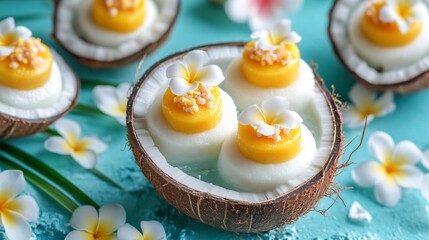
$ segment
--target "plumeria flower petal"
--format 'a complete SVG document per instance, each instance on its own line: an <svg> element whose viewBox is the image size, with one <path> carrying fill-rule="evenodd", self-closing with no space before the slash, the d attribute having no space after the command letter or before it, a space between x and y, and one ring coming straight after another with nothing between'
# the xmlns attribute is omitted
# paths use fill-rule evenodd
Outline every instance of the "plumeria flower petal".
<svg viewBox="0 0 429 240"><path fill-rule="evenodd" d="M406 34L409 30L410 26L413 21L415 17L416 16L406 18L404 19L400 14L397 9L399 4L404 1L398 0L388 0L385 5L380 9L379 18L382 22L388 23L392 23L394 22L398 25L399 30L402 34ZM407 1L408 4L414 5L416 1Z"/></svg>
<svg viewBox="0 0 429 240"><path fill-rule="evenodd" d="M207 53L205 51L201 50L195 50L190 52L183 57L183 61L188 70L196 70L201 68L209 61L209 57Z"/></svg>
<svg viewBox="0 0 429 240"><path fill-rule="evenodd" d="M110 86L97 86L94 88L92 93L93 99L99 110L107 115L114 117L117 121L123 125L125 125L126 111L129 90L131 86L129 83L121 83L117 88Z"/></svg>
<svg viewBox="0 0 429 240"><path fill-rule="evenodd" d="M377 100L377 93L373 91L367 89L356 83L352 88L349 94L349 97L352 103L348 108L343 110L343 114L344 120L348 127L353 128L360 127L365 124L365 117L368 123L372 121L376 117L381 116L385 116L393 112L396 108L394 101L394 94L391 92L384 92Z"/></svg>
<svg viewBox="0 0 429 240"><path fill-rule="evenodd" d="M7 170L0 173L0 225L3 225L7 237L11 240L21 240L30 239L32 234L31 228L28 222L37 220L39 215L39 207L33 197L24 195L16 197L18 195L24 190L26 184L23 173L18 170Z"/></svg>
<svg viewBox="0 0 429 240"><path fill-rule="evenodd" d="M27 40L28 39L32 36L32 32L27 28L23 26L20 26L16 27L15 24L15 20L10 17L5 19L0 22L0 37L8 37L8 39L12 39L13 40L8 40L12 42L7 42L8 47L9 46L19 39Z"/></svg>
<svg viewBox="0 0 429 240"><path fill-rule="evenodd" d="M156 221L143 221L140 223L143 234L142 234L135 228L128 224L126 224L118 230L118 240L166 240L166 234L164 228L160 222Z"/></svg>
<svg viewBox="0 0 429 240"><path fill-rule="evenodd" d="M88 205L86 205L76 209L73 213L71 217L70 222L71 227L75 229L80 231L93 232L96 230L98 223L98 214L97 210L93 207Z"/></svg>
<svg viewBox="0 0 429 240"><path fill-rule="evenodd" d="M395 175L394 177L396 181L401 187L408 188L412 188L419 189L421 188L422 180L424 176L423 172L418 168L415 166L411 165L407 165L407 166L402 167L400 171L403 173L401 174Z"/></svg>
<svg viewBox="0 0 429 240"><path fill-rule="evenodd" d="M198 88L198 82L190 83L184 78L175 77L170 80L170 88L174 94L179 95L177 96L182 96L189 92L194 90Z"/></svg>
<svg viewBox="0 0 429 240"><path fill-rule="evenodd" d="M429 149L426 149L423 154L422 162L423 166L427 169L429 169Z"/></svg>
<svg viewBox="0 0 429 240"><path fill-rule="evenodd" d="M102 239L113 239L111 240L117 239L116 231L125 224L126 214L125 210L121 205L117 204L109 204L111 205L106 205L100 208L98 214L94 207L90 206L83 206L78 208L74 211L70 220L70 224L75 230L71 232L66 236L65 240L74 240L89 239L93 240Z"/></svg>
<svg viewBox="0 0 429 240"><path fill-rule="evenodd" d="M395 182L391 180L385 180L387 181L382 181L376 185L375 186L375 196L377 201L382 204L388 207L392 207L396 205L400 200L402 196L402 192L400 186Z"/></svg>
<svg viewBox="0 0 429 240"><path fill-rule="evenodd" d="M368 147L370 151L379 161L384 163L386 158L391 158L394 148L394 142L390 135L384 132L379 131L372 134L368 141Z"/></svg>
<svg viewBox="0 0 429 240"><path fill-rule="evenodd" d="M395 148L392 155L392 161L400 165L409 165L418 163L423 157L423 153L421 151L413 142L409 141L401 141Z"/></svg>
<svg viewBox="0 0 429 240"><path fill-rule="evenodd" d="M15 27L15 23L14 18L10 17L9 17L1 21L0 22L0 35L4 35L9 32L13 30Z"/></svg>
<svg viewBox="0 0 429 240"><path fill-rule="evenodd" d="M167 68L166 73L166 77L170 80L169 85L170 89L175 95L182 96L189 92L194 90L198 88L199 84L205 84L211 86L216 86L220 84L225 78L222 71L219 66L213 65L205 65L209 62L209 57L207 53L201 50L194 50L185 55L182 60L174 63Z"/></svg>
<svg viewBox="0 0 429 240"><path fill-rule="evenodd" d="M414 143L407 141L402 141L395 147L393 140L387 133L381 132L374 132L368 140L368 145L370 150L376 157L378 161L368 161L360 163L352 172L352 178L359 186L366 187L375 186L375 192L376 200L383 205L391 207L397 204L402 196L401 187L408 188L420 188L423 177L423 172L414 165L419 162L423 155Z"/></svg>
<svg viewBox="0 0 429 240"><path fill-rule="evenodd" d="M56 136L52 136L45 141L44 146L48 151L62 155L69 155L73 152L72 151L69 147L67 141L62 137Z"/></svg>
<svg viewBox="0 0 429 240"><path fill-rule="evenodd" d="M358 165L352 172L352 178L355 182L357 184L362 187L369 187L373 186L377 184L381 181L384 180L384 176L380 174L378 174L378 171L382 171L383 169L382 165L378 162L372 161L366 161L359 164Z"/></svg>
<svg viewBox="0 0 429 240"><path fill-rule="evenodd" d="M238 118L239 123L243 125L250 125L256 129L257 134L270 137L275 137L275 139L278 139L281 129L294 129L300 126L303 120L297 113L289 110L289 103L287 99L283 97L274 97L261 102L261 109L256 105L252 105L248 107L242 111Z"/></svg>
<svg viewBox="0 0 429 240"><path fill-rule="evenodd" d="M297 43L301 41L301 37L295 32L291 32L291 21L283 18L280 22L270 29L252 33L251 38L255 40L255 47L265 50L274 50L281 47L282 44L287 43Z"/></svg>
<svg viewBox="0 0 429 240"><path fill-rule="evenodd" d="M289 13L297 11L301 5L302 0L279 0L275 1L257 0L227 0L225 4L225 10L228 17L233 21L238 23L242 23L248 21L250 26L253 31L263 29L273 25L275 23L286 13Z"/></svg>
<svg viewBox="0 0 429 240"><path fill-rule="evenodd" d="M255 104L244 109L238 117L238 121L242 124L244 125L248 125L261 121L265 121L265 118L260 108Z"/></svg>
<svg viewBox="0 0 429 240"><path fill-rule="evenodd" d="M2 46L1 48L0 46L0 57L6 57L10 55L14 50L14 48L12 47L6 47Z"/></svg>
<svg viewBox="0 0 429 240"><path fill-rule="evenodd" d="M71 152L71 156L78 164L87 169L91 169L95 168L98 162L98 154L91 150L83 150L85 151L75 152Z"/></svg>
<svg viewBox="0 0 429 240"><path fill-rule="evenodd" d="M72 120L68 119L59 119L56 124L56 129L61 136L53 136L47 139L44 144L45 149L51 152L63 155L69 155L79 164L83 167L90 169L95 168L98 161L98 155L105 151L107 149L107 145L96 137L86 137L80 138L81 133L81 129L78 123Z"/></svg>
<svg viewBox="0 0 429 240"><path fill-rule="evenodd" d="M78 139L80 138L81 133L81 129L78 123L70 119L63 118L63 119L58 120L55 125L55 128L60 135L65 138L65 139L68 143L73 142Z"/></svg>
<svg viewBox="0 0 429 240"><path fill-rule="evenodd" d="M426 174L423 178L422 180L421 189L422 194L425 199L429 202L429 174Z"/></svg>

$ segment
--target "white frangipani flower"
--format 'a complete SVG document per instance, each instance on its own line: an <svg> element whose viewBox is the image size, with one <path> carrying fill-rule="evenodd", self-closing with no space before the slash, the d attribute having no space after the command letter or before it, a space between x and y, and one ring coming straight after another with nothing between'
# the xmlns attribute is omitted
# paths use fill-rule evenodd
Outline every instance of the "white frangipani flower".
<svg viewBox="0 0 429 240"><path fill-rule="evenodd" d="M360 127L365 124L365 118L367 118L367 123L371 122L375 117L388 115L393 112L396 108L394 101L394 95L392 92L388 92L384 93L377 99L377 93L373 91L367 89L356 83L352 88L349 94L349 98L353 104L348 105L348 109L343 109L343 116L344 122L348 127L353 128Z"/></svg>
<svg viewBox="0 0 429 240"><path fill-rule="evenodd" d="M126 224L120 228L119 227L118 234L118 240L166 240L166 234L164 228L160 222L156 221L143 221L140 223L143 234L138 231L137 229L132 226L128 224Z"/></svg>
<svg viewBox="0 0 429 240"><path fill-rule="evenodd" d="M400 3L401 4L406 4L410 6L412 12L415 4L419 2L418 0L387 0L385 5L381 8L379 14L379 18L382 22L389 23L396 23L400 32L403 34L407 33L415 17L414 16L406 17L408 18L403 18L400 11L398 11Z"/></svg>
<svg viewBox="0 0 429 240"><path fill-rule="evenodd" d="M11 240L27 240L31 238L32 232L31 228L28 222L37 220L39 215L39 207L34 198L26 195L18 196L25 188L26 182L23 173L18 170L6 170L0 173L0 226L3 225L7 238Z"/></svg>
<svg viewBox="0 0 429 240"><path fill-rule="evenodd" d="M92 93L94 102L95 102L99 110L107 115L114 117L115 119L123 125L125 125L126 111L128 97L128 93L131 86L129 83L122 83L116 88L112 86L97 86L94 88Z"/></svg>
<svg viewBox="0 0 429 240"><path fill-rule="evenodd" d="M258 132L256 133L263 136L272 137L276 141L280 141L280 134L282 130L287 130L294 129L300 126L303 120L296 112L289 110L289 103L287 99L283 97L277 96L264 101L262 103L260 108L255 104L248 107L242 111L238 118L239 123L243 125L251 125Z"/></svg>
<svg viewBox="0 0 429 240"><path fill-rule="evenodd" d="M206 65L209 61L209 56L205 51L199 50L195 50L190 52L184 56L182 61L178 61L169 66L166 72L166 76L170 81L169 86L171 90L175 95L182 96L191 91L197 89L199 84L205 84L211 86L215 86L220 84L225 78L222 71L220 67L215 65Z"/></svg>
<svg viewBox="0 0 429 240"><path fill-rule="evenodd" d="M302 0L227 0L225 4L225 10L228 17L233 21L239 23L249 22L250 28L254 31L263 29L272 26L279 20L283 17L285 13L290 13L298 10L301 5Z"/></svg>
<svg viewBox="0 0 429 240"><path fill-rule="evenodd" d="M375 132L368 140L369 151L377 158L377 161L369 161L361 162L352 172L352 178L360 187L368 187L375 186L375 196L377 201L383 205L391 207L396 205L402 197L401 187L408 188L420 188L422 183L423 173L419 168L414 165L424 156L415 144L409 141L402 141L395 147L393 139L386 132Z"/></svg>
<svg viewBox="0 0 429 240"><path fill-rule="evenodd" d="M56 122L55 127L58 132L62 136L54 136L50 137L45 141L44 146L48 151L63 155L71 155L72 158L82 166L85 168L91 169L95 167L98 161L98 155L103 152L107 149L107 145L97 138L95 137L86 137L80 138L81 133L81 129L78 123L72 120L68 119L61 119Z"/></svg>
<svg viewBox="0 0 429 240"><path fill-rule="evenodd" d="M292 25L291 20L283 19L273 27L269 29L265 30L258 31L251 34L251 38L255 40L255 47L265 50L275 50L281 47L285 43L299 43L302 38L296 32L292 32Z"/></svg>
<svg viewBox="0 0 429 240"><path fill-rule="evenodd" d="M422 194L429 203L429 174L426 174L423 178L421 190Z"/></svg>
<svg viewBox="0 0 429 240"><path fill-rule="evenodd" d="M28 39L32 36L32 32L27 28L23 26L17 26L16 28L14 18L10 17L0 21L0 56L8 56L13 52L14 48L12 45L14 43L19 39L23 39L24 40Z"/></svg>
<svg viewBox="0 0 429 240"><path fill-rule="evenodd" d="M66 236L65 240L117 240L117 235L116 231L125 224L126 218L126 213L124 209L121 205L117 204L109 204L111 205L106 205L100 208L99 212L92 206L88 206L88 205L77 208L73 213L70 222L71 227L75 229Z"/></svg>

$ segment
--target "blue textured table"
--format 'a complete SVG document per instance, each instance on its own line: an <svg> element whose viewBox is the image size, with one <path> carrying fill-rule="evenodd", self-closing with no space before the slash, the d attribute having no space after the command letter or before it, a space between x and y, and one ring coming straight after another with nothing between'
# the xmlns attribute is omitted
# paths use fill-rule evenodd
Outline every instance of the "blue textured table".
<svg viewBox="0 0 429 240"><path fill-rule="evenodd" d="M239 235L212 228L183 215L165 202L141 173L134 161L132 154L128 146L124 127L120 125L112 118L92 115L84 116L71 113L67 117L78 121L82 125L84 135L97 135L109 145L109 149L102 155L98 168L124 186L127 191L121 191L101 181L91 173L81 168L70 158L49 153L42 147L47 135L40 134L30 137L8 142L40 158L70 180L101 205L108 203L121 203L126 208L128 221L136 227L141 220L159 220L164 226L170 239L415 239L429 239L429 217L424 210L425 201L417 191L406 190L400 204L393 208L386 208L378 204L375 200L372 189L357 188L343 192L342 196L348 207L354 201L358 201L373 214L373 222L369 224L354 224L347 219L348 208L339 203L335 204L324 216L316 212L311 212L294 224L270 232L256 235L248 234ZM246 24L239 25L231 23L225 14L223 8L214 6L203 0L187 0L182 2L181 10L176 24L168 41L153 54L147 57L143 67L145 70L158 60L172 53L203 44L231 41L248 41L250 32ZM318 62L319 72L328 86L335 85L335 92L340 94L342 100L347 100L347 94L354 81L334 55L326 33L328 11L334 1L325 0L305 0L303 9L292 17L294 29L303 36L303 40L299 45L304 60ZM35 35L59 51L82 79L103 79L115 83L132 82L137 63L116 69L94 70L80 65L66 54L50 37L52 29L52 1L44 0L0 0L0 18L11 16L19 16L18 24L28 26ZM377 130L382 130L390 133L396 142L407 139L414 141L422 149L429 146L428 108L429 90L410 95L395 97L397 110L387 117L377 119L369 125L367 131L368 135ZM34 196L41 207L40 220L32 226L38 239L62 239L71 229L68 225L70 214L51 198L29 184L25 192ZM352 166L336 179L343 186L356 187L351 178ZM365 138L363 147L352 157L354 162L373 159L367 149ZM78 102L93 105L90 89L84 89ZM346 142L356 136L360 136L361 129L353 130L345 129ZM329 199L323 199L316 208L322 209L327 207L333 202ZM357 139L345 152L346 157L357 144Z"/></svg>

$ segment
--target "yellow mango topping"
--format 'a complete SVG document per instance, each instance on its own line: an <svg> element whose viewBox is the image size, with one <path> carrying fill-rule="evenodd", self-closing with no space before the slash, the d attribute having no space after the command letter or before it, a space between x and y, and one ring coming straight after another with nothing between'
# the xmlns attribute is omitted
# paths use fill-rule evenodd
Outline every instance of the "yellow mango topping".
<svg viewBox="0 0 429 240"><path fill-rule="evenodd" d="M279 48L273 51L259 49L255 47L255 42L253 41L248 43L245 47L242 59L241 67L241 71L247 81L260 87L267 88L277 88L286 87L293 83L299 76L300 52L296 44L290 43L284 44Z"/></svg>
<svg viewBox="0 0 429 240"><path fill-rule="evenodd" d="M25 40L21 39L17 40L12 47L14 47L14 51L8 56L0 57L0 84L12 88L22 90L29 90L38 88L44 85L49 80L53 63L53 59L48 47L41 42L40 39L32 38Z"/></svg>
<svg viewBox="0 0 429 240"><path fill-rule="evenodd" d="M422 20L412 20L408 30L406 33L401 33L397 23L393 22L387 23L382 21L379 17L381 9L386 5L386 1L373 1L367 8L363 17L360 23L360 27L363 34L369 41L380 46L387 47L397 47L406 45L413 41L420 33L422 29ZM415 17L410 3L403 2L399 2L396 10L400 17L405 20Z"/></svg>
<svg viewBox="0 0 429 240"><path fill-rule="evenodd" d="M99 26L116 32L123 33L127 33L132 32L136 30L141 26L144 21L145 17L145 5L144 0L94 0L91 9L91 17L94 23Z"/></svg>
<svg viewBox="0 0 429 240"><path fill-rule="evenodd" d="M300 127L286 131L282 131L280 135L281 139L277 141L274 139L269 137L258 135L255 129L250 125L245 125L239 124L238 129L237 146L242 155L253 161L264 164L275 164L285 162L297 156L301 150L301 129Z"/></svg>
<svg viewBox="0 0 429 240"><path fill-rule="evenodd" d="M191 134L197 133L209 130L213 128L218 124L222 117L222 104L219 87L217 86L209 87L199 83L199 87L183 96L177 96L170 91L168 88L163 97L162 106L162 112L165 119L174 130L184 133Z"/></svg>

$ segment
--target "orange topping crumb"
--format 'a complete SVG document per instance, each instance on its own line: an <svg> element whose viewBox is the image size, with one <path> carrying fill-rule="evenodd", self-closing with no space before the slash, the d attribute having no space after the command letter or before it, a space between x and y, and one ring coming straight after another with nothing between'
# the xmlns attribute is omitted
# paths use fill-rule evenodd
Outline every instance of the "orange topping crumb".
<svg viewBox="0 0 429 240"><path fill-rule="evenodd" d="M249 58L258 62L263 66L268 65L272 65L278 63L282 65L286 65L290 63L292 59L292 55L290 51L285 47L285 44L283 44L278 48L274 50L264 50L255 46L251 47L245 49L248 53Z"/></svg>
<svg viewBox="0 0 429 240"><path fill-rule="evenodd" d="M6 57L10 61L9 67L13 69L17 69L20 65L24 65L28 67L35 68L42 66L48 60L43 58L39 56L39 53L42 53L46 51L42 44L40 39L31 38L26 40L19 39L14 47L14 51L10 55Z"/></svg>
<svg viewBox="0 0 429 240"><path fill-rule="evenodd" d="M109 9L109 14L112 16L116 16L120 10L131 10L137 8L142 0L105 0L104 2L106 7Z"/></svg>
<svg viewBox="0 0 429 240"><path fill-rule="evenodd" d="M187 93L186 95L182 96L175 96L174 99L174 103L178 104L179 107L184 111L188 113L195 113L199 111L199 106L205 106L209 108L212 108L215 101L215 98L211 91L212 91L212 87L205 84L199 84L198 88L194 90Z"/></svg>

